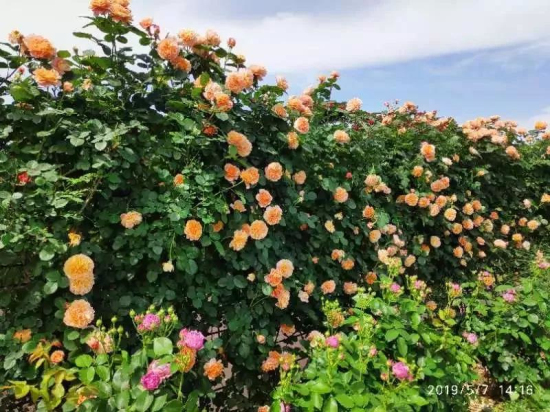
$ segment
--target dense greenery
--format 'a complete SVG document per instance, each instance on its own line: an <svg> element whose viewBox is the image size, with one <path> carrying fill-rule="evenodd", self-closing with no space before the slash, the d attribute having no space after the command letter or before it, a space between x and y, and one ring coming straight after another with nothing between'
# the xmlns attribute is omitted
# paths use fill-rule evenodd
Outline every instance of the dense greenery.
<svg viewBox="0 0 550 412"><path fill-rule="evenodd" d="M355 295L353 307L347 317L337 303L325 303L326 329L325 334L315 331L309 335L311 361L305 370L301 370L292 356L280 362L281 381L275 393L271 411L283 410L282 405L298 406L305 410L351 410L355 411L418 410L465 410L468 405L472 411L495 402L490 399L511 399L523 405L524 410L543 410L550 400L550 393L547 389L550 372L545 354L550 347L550 327L548 281L550 263L540 253L532 266L531 276L518 281L506 275L496 277L487 271L481 272L477 281L448 285L446 305L436 309L430 302L425 283L413 277L406 278L409 294L391 286L395 279L395 273ZM342 314L340 323L334 325L335 312ZM544 288L533 290L534 282L541 282ZM515 402L499 410L514 410Z"/></svg>
<svg viewBox="0 0 550 412"><path fill-rule="evenodd" d="M178 328L191 325L208 337L208 349L232 371L215 391L205 374L190 372L183 389L200 397L200 407L251 410L266 403L279 378L260 369L269 352L295 343L323 325L323 297L339 300L341 308L349 306L358 286L369 286L390 275L403 291L403 301L386 302L376 295L371 300L387 310L388 324L375 338L410 348L419 319L401 319L392 305L423 317L426 309L410 296L406 275L427 282L435 305L446 306L448 281L469 282L482 270L522 275L526 266L519 257L533 245L548 245L550 197L546 191L550 169L548 137L543 124L528 133L496 117L471 121L463 126L409 103L377 113L364 112L358 99L341 104L331 99L339 74L333 73L297 97L286 97L286 80L277 78L277 85L261 85L266 69L256 65L244 67L244 58L233 53L234 39L224 48L212 30L202 37L188 30L166 39L149 19L134 27L126 0L94 0L87 29L74 35L89 40L93 50L57 50L44 38L12 32L9 43L0 43L0 67L9 73L0 79L0 309L0 352L3 357L0 381L40 381L44 375L26 360L44 338L50 343L58 339L71 361L80 355L96 320L116 316L123 329L120 350L131 355L144 348L132 328L130 311L145 312L150 305L174 308ZM534 360L532 350L523 371L510 372L499 357L499 350L514 351L526 339L511 329L505 345L485 346L481 355L495 376L513 380L536 369L541 381L547 380L547 361ZM484 290L476 301L465 301L471 330L481 334L495 325L484 323L484 310L501 314L502 303L480 308L489 297ZM460 357L460 365L469 365L471 356L457 350L431 359L436 364ZM392 330L404 330L405 345ZM540 336L526 337L545 347ZM104 381L111 381L118 359ZM470 371L463 370L460 379L469 380ZM81 407L98 407L89 399ZM429 345L422 355L433 356Z"/></svg>

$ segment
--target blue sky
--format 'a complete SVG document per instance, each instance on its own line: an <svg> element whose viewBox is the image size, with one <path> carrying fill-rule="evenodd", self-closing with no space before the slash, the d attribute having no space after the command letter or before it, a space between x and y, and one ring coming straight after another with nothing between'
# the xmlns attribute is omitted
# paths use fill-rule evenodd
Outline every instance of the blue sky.
<svg viewBox="0 0 550 412"><path fill-rule="evenodd" d="M268 82L280 73L289 79L292 93L299 93L309 85L314 84L318 75L338 70L341 75L339 98L361 97L367 110L382 110L384 102L396 99L413 101L426 110L438 110L443 116L453 116L460 122L479 116L499 114L508 119L513 119L528 127L537 119L550 121L550 0L280 0L271 2L252 0L132 0L131 5L136 22L145 17L153 17L165 34L188 28L201 32L209 28L217 30L224 39L231 36L237 39L236 52L244 54L249 64L265 64L269 73ZM18 0L3 8L0 31L6 34L13 29L44 35L52 40L58 48L69 48L78 41L66 35L82 26L76 17L88 14L88 0Z"/></svg>

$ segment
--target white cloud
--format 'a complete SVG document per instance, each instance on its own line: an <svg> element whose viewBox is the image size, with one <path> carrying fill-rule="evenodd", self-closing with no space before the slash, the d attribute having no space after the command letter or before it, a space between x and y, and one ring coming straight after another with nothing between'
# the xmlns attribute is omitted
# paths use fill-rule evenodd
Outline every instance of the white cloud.
<svg viewBox="0 0 550 412"><path fill-rule="evenodd" d="M164 30L174 33L185 27L201 30L213 27L225 38L231 36L238 39L237 51L246 55L250 63L264 64L271 73L317 73L333 69L339 70L392 63L459 52L476 51L521 45L540 44L550 39L550 25L546 22L550 10L550 2L546 0L460 0L433 0L411 1L406 0L366 1L351 13L347 10L338 14L319 13L312 0L310 13L285 13L239 18L209 14L205 8L197 8L190 0L134 1L132 7L136 20L149 16L154 17ZM55 0L54 4L40 0L19 0L9 2L9 7L4 7L0 24L0 35L16 28L26 33L42 34L52 39L59 48L69 48L79 41L70 37L70 33L82 25L75 17L88 14L88 0ZM227 10L227 3L220 0L223 10ZM209 6L216 2L210 1Z"/></svg>

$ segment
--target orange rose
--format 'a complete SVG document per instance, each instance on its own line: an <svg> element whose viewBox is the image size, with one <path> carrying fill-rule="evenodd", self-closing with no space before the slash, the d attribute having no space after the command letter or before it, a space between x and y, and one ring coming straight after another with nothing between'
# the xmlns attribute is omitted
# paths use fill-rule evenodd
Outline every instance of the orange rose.
<svg viewBox="0 0 550 412"><path fill-rule="evenodd" d="M298 135L294 132L289 132L287 135L287 137L288 147L293 150L297 149L299 146L299 140Z"/></svg>
<svg viewBox="0 0 550 412"><path fill-rule="evenodd" d="M202 226L200 222L196 220L193 219L188 221L187 220L184 231L186 238L192 241L197 241L201 238L202 234Z"/></svg>
<svg viewBox="0 0 550 412"><path fill-rule="evenodd" d="M257 195L256 194L256 199L258 203L261 208L264 208L270 205L273 199L271 195L268 191L264 189L260 189Z"/></svg>
<svg viewBox="0 0 550 412"><path fill-rule="evenodd" d="M282 209L278 206L268 206L265 211L263 215L264 220L270 225L275 225L279 223L282 217Z"/></svg>
<svg viewBox="0 0 550 412"><path fill-rule="evenodd" d="M241 176L240 174L241 179L245 182L246 188L250 188L250 187L255 185L258 183L260 175L258 169L254 167L250 167L241 172Z"/></svg>
<svg viewBox="0 0 550 412"><path fill-rule="evenodd" d="M343 203L347 201L349 197L348 193L344 188L340 187L337 187L335 191L333 196L335 201L339 203Z"/></svg>
<svg viewBox="0 0 550 412"><path fill-rule="evenodd" d="M336 285L334 281L332 280L328 280L330 281L326 281L321 284L321 289L324 295L329 294L334 293Z"/></svg>
<svg viewBox="0 0 550 412"><path fill-rule="evenodd" d="M263 239L267 236L268 232L268 228L264 221L259 220L255 220L250 226L250 237L255 240L259 240Z"/></svg>
<svg viewBox="0 0 550 412"><path fill-rule="evenodd" d="M33 58L47 60L54 59L56 51L50 41L45 38L41 36L35 35L28 35L23 40L24 44L28 52Z"/></svg>
<svg viewBox="0 0 550 412"><path fill-rule="evenodd" d="M56 86L60 85L60 81L61 77L59 73L55 70L51 69L52 70L41 67L34 71L33 76L38 85L43 87Z"/></svg>
<svg viewBox="0 0 550 412"><path fill-rule="evenodd" d="M238 230L234 232L233 238L230 243L229 246L232 250L238 251L242 250L245 246L247 242L249 236L247 232L243 230Z"/></svg>
<svg viewBox="0 0 550 412"><path fill-rule="evenodd" d="M281 164L277 162L272 162L265 168L265 172L266 178L267 179L273 182L276 182L280 180L283 174L283 169Z"/></svg>
<svg viewBox="0 0 550 412"><path fill-rule="evenodd" d="M309 129L309 122L307 118L303 117L300 117L295 120L294 125L295 130L299 131L298 132L303 134L308 133Z"/></svg>
<svg viewBox="0 0 550 412"><path fill-rule="evenodd" d="M179 46L176 39L171 37L161 40L157 46L157 53L162 59L170 61L174 61L179 55L180 51Z"/></svg>
<svg viewBox="0 0 550 412"><path fill-rule="evenodd" d="M65 353L61 350L55 350L50 356L50 360L53 364L57 364L61 363L64 359L65 357Z"/></svg>
<svg viewBox="0 0 550 412"><path fill-rule="evenodd" d="M216 379L222 375L223 374L223 370L224 368L222 362L219 360L214 359L210 359L204 366L204 375L208 377L208 379L212 381Z"/></svg>
<svg viewBox="0 0 550 412"><path fill-rule="evenodd" d="M174 176L173 181L174 186L178 187L184 184L185 180L184 176L181 174L176 174L178 175Z"/></svg>
<svg viewBox="0 0 550 412"><path fill-rule="evenodd" d="M22 329L24 330L19 330L14 333L13 335L13 339L18 341L22 343L26 343L27 342L31 339L32 335L32 333L30 329Z"/></svg>

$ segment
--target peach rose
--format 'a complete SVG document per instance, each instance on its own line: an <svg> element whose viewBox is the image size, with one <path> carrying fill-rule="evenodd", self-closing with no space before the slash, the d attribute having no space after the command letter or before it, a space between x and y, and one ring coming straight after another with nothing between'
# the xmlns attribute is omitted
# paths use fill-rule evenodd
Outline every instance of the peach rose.
<svg viewBox="0 0 550 412"><path fill-rule="evenodd" d="M346 111L351 112L355 112L361 109L362 103L362 101L358 98L353 98L349 100L346 105Z"/></svg>
<svg viewBox="0 0 550 412"><path fill-rule="evenodd" d="M341 187L337 187L333 195L334 200L339 203L343 203L347 201L349 197L349 195L347 191L343 188Z"/></svg>
<svg viewBox="0 0 550 412"><path fill-rule="evenodd" d="M363 211L363 217L370 220L374 218L375 214L375 209L371 206L366 206Z"/></svg>
<svg viewBox="0 0 550 412"><path fill-rule="evenodd" d="M242 250L245 246L247 242L249 236L247 232L243 230L238 230L236 231L235 231L232 239L229 245L230 248L236 251L238 251Z"/></svg>
<svg viewBox="0 0 550 412"><path fill-rule="evenodd" d="M288 278L292 276L294 269L294 267L293 262L287 259L283 259L279 261L278 261L276 265L276 268L281 274L284 278Z"/></svg>
<svg viewBox="0 0 550 412"><path fill-rule="evenodd" d="M286 91L287 90L289 86L288 82L285 77L280 76L276 76L276 85L281 89Z"/></svg>
<svg viewBox="0 0 550 412"><path fill-rule="evenodd" d="M293 131L292 131L288 133L287 136L288 147L293 150L297 149L299 146L299 138L297 134Z"/></svg>
<svg viewBox="0 0 550 412"><path fill-rule="evenodd" d="M120 219L121 217L121 224L127 229L131 229L138 225L142 222L142 214L136 211L129 211L131 212L121 214Z"/></svg>
<svg viewBox="0 0 550 412"><path fill-rule="evenodd" d="M330 294L334 292L335 290L336 285L334 281L332 280L328 280L330 281L326 281L321 284L321 289L323 294Z"/></svg>
<svg viewBox="0 0 550 412"><path fill-rule="evenodd" d="M264 239L267 235L269 230L267 226L264 221L259 220L255 220L250 226L250 237L255 240L260 240Z"/></svg>
<svg viewBox="0 0 550 412"><path fill-rule="evenodd" d="M189 47L193 47L197 44L199 39L199 35L195 32L192 30L183 30L178 33L178 36L180 40L180 41L184 46Z"/></svg>
<svg viewBox="0 0 550 412"><path fill-rule="evenodd" d="M177 56L176 58L170 61L171 64L175 69L187 72L189 73L191 71L192 67L190 61L185 58L181 56Z"/></svg>
<svg viewBox="0 0 550 412"><path fill-rule="evenodd" d="M176 59L179 55L180 51L178 43L176 39L172 37L162 39L157 46L157 52L160 57L165 60L172 61Z"/></svg>
<svg viewBox="0 0 550 412"><path fill-rule="evenodd" d="M80 299L72 302L67 308L64 315L63 321L67 326L82 329L87 327L93 320L95 315L95 311L92 307L87 301Z"/></svg>
<svg viewBox="0 0 550 412"><path fill-rule="evenodd" d="M293 177L294 182L299 185L303 185L305 183L307 176L305 172L306 171L299 171L294 174Z"/></svg>
<svg viewBox="0 0 550 412"><path fill-rule="evenodd" d="M279 117L283 118L287 118L288 116L288 114L286 110L282 104L281 103L277 103L271 109L273 113Z"/></svg>
<svg viewBox="0 0 550 412"><path fill-rule="evenodd" d="M342 144L349 143L350 139L349 135L344 131L342 130L338 130L334 132L334 140L339 143Z"/></svg>
<svg viewBox="0 0 550 412"><path fill-rule="evenodd" d="M188 221L187 221L184 229L184 233L186 236L186 238L192 241L197 241L201 238L203 230L200 222L196 220L192 219Z"/></svg>
<svg viewBox="0 0 550 412"><path fill-rule="evenodd" d="M271 195L268 191L264 189L260 189L257 195L256 194L256 199L258 203L261 208L264 208L270 205L273 199Z"/></svg>
<svg viewBox="0 0 550 412"><path fill-rule="evenodd" d="M111 0L92 0L90 4L90 8L95 16L107 14L109 12L111 4Z"/></svg>
<svg viewBox="0 0 550 412"><path fill-rule="evenodd" d="M252 145L245 135L242 134L235 131L230 131L227 136L227 140L228 144L237 148L237 153L242 157L247 157L251 153L252 149Z"/></svg>
<svg viewBox="0 0 550 412"><path fill-rule="evenodd" d="M35 35L31 35L24 37L23 42L27 51L33 58L47 60L54 59L56 51L50 41L45 38L41 36Z"/></svg>
<svg viewBox="0 0 550 412"><path fill-rule="evenodd" d="M426 142L422 142L421 147L421 153L424 157L427 162L431 162L431 161L435 160L435 154L436 150L435 146Z"/></svg>
<svg viewBox="0 0 550 412"><path fill-rule="evenodd" d="M234 183L239 177L241 172L240 172L239 168L233 165L228 163L229 164L225 164L224 169L224 178L228 181L232 183Z"/></svg>
<svg viewBox="0 0 550 412"><path fill-rule="evenodd" d="M33 72L33 76L38 85L43 87L56 86L60 85L61 76L56 70L40 67Z"/></svg>
<svg viewBox="0 0 550 412"><path fill-rule="evenodd" d="M62 363L65 357L65 353L61 350L55 350L50 356L50 360L53 364L57 364Z"/></svg>
<svg viewBox="0 0 550 412"><path fill-rule="evenodd" d="M308 133L309 129L309 122L307 118L303 117L300 117L296 119L294 123L294 127L298 132L303 134Z"/></svg>
<svg viewBox="0 0 550 412"><path fill-rule="evenodd" d="M282 217L282 209L278 206L268 206L265 211L263 215L264 220L270 225L275 225L279 223Z"/></svg>
<svg viewBox="0 0 550 412"><path fill-rule="evenodd" d="M265 173L266 179L272 181L272 182L276 182L280 180L283 174L283 169L281 164L277 162L271 162L265 169Z"/></svg>
<svg viewBox="0 0 550 412"><path fill-rule="evenodd" d="M250 167L241 172L241 179L245 182L246 188L249 188L257 184L259 180L260 175L258 169L254 167Z"/></svg>

